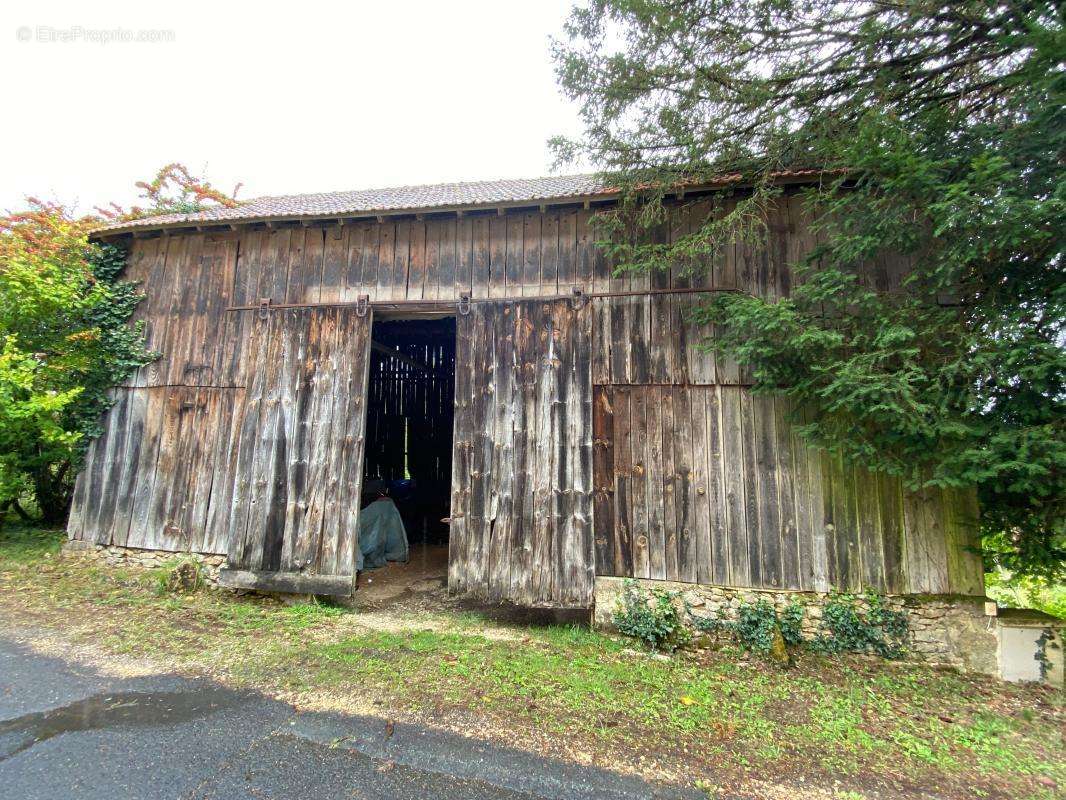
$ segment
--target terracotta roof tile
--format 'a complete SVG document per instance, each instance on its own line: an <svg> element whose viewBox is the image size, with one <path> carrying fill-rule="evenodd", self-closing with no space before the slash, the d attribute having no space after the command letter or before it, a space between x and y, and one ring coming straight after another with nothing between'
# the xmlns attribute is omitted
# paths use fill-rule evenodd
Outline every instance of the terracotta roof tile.
<svg viewBox="0 0 1066 800"><path fill-rule="evenodd" d="M118 221L101 226L97 232L113 232L138 228L216 222L358 214L381 211L444 209L517 202L546 200L610 193L594 175L571 175L528 179L514 179L397 187L377 189L265 197L244 201L234 208L212 207L199 212L184 214L164 214L127 221Z"/></svg>
<svg viewBox="0 0 1066 800"><path fill-rule="evenodd" d="M386 212L408 211L419 212L526 202L555 201L599 195L613 195L618 190L604 185L596 175L581 174L527 179L512 179L398 187L363 190L265 197L247 200L232 208L215 206L196 213L159 215L101 225L95 232L112 234L140 229L187 225L336 216L341 217ZM775 173L776 178L812 178L822 173L815 169L795 169ZM745 179L739 174L724 174L713 181L714 185L738 184Z"/></svg>

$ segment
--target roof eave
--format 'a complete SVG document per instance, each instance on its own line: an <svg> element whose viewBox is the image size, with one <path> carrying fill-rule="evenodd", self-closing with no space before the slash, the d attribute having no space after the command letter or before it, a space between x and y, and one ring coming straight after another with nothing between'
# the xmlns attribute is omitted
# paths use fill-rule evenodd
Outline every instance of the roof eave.
<svg viewBox="0 0 1066 800"><path fill-rule="evenodd" d="M608 203L616 201L621 195L617 192L573 195L554 198L544 198L471 204L458 204L427 207L422 206L414 207L317 214L307 214L252 216L229 219L203 220L187 220L158 224L135 224L97 229L89 233L92 238L109 238L118 236L148 234L179 231L232 229L240 226L303 223L309 224L376 219L380 217L417 216L439 214L474 213L530 208L535 209L544 206L587 205L594 203Z"/></svg>
<svg viewBox="0 0 1066 800"><path fill-rule="evenodd" d="M459 204L366 210L320 214L263 215L209 220L185 220L159 224L143 223L104 227L90 232L90 238L103 239L127 236L142 237L179 232L233 230L244 226L301 223L305 225L335 223L401 216L426 216L438 214L473 213L541 208L552 206L607 204L617 201L621 196L621 191L614 190L593 193L468 204ZM687 186L679 189L675 196L684 197L726 189L741 189L751 184L739 177L726 180ZM779 185L807 184L817 182L823 175L779 175L773 182Z"/></svg>

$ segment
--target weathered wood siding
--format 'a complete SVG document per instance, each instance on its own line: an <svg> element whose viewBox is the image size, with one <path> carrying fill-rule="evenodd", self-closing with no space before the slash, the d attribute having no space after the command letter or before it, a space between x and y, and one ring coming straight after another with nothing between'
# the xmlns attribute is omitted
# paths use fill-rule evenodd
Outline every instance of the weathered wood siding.
<svg viewBox="0 0 1066 800"><path fill-rule="evenodd" d="M277 309L267 313L226 311L236 298L277 279L277 273L262 276L260 263L241 257L242 236L236 233L178 236L134 242L125 277L145 284L146 296L136 315L145 322L149 347L164 354L115 391L116 405L108 414L103 435L93 442L77 482L68 533L72 538L139 548L229 554L230 565L241 570L352 576L362 457L365 391L370 315L358 317L353 309Z"/></svg>
<svg viewBox="0 0 1066 800"><path fill-rule="evenodd" d="M590 374L590 308L586 302L576 308L566 300L550 302L522 301L480 305L459 320L449 584L452 589L494 600L509 600L526 605L585 607L591 604L594 572L592 541L592 406Z"/></svg>
<svg viewBox="0 0 1066 800"><path fill-rule="evenodd" d="M256 320L247 354L252 376L243 406L241 423L230 426L230 455L231 485L219 519L209 530L228 533L228 563L231 569L354 578L366 414L364 402L370 339L370 314L360 318L352 309L283 309Z"/></svg>
<svg viewBox="0 0 1066 800"><path fill-rule="evenodd" d="M876 591L891 593L982 594L983 587L980 558L966 548L976 545L977 511L972 494L934 489L918 494L904 492L898 480L841 465L840 459L805 447L789 424L787 399L752 395L745 386L600 386L594 392L596 573L600 574L771 589Z"/></svg>
<svg viewBox="0 0 1066 800"><path fill-rule="evenodd" d="M71 537L138 547L225 553L254 564L257 552L245 550L252 523L232 520L252 492L234 476L266 476L238 465L248 409L281 406L273 427L254 425L261 442L254 459L274 459L281 431L286 435L285 515L338 513L317 510L333 490L319 486L341 462L318 449L334 441L339 407L354 409L365 388L339 374L360 365L351 343L324 372L280 351L263 362L249 354L264 341L260 313L225 311L231 305L352 302L365 293L373 301L450 302L467 292L477 301L527 296L528 302L474 303L469 317L460 315L456 381L452 585L530 603L577 604L587 597L593 559L581 554L594 543L585 527L595 525L596 567L603 574L629 574L766 587L870 586L891 591L980 591L980 563L964 551L976 512L972 500L931 493L922 499L904 498L890 481L869 478L799 448L776 401L750 397L742 370L697 348L716 332L695 326L685 315L705 294L591 298L575 309L567 300L541 304L533 298L571 292L639 292L661 289L734 289L772 298L787 296L798 279L792 265L815 245L798 198L790 195L769 212L766 244L728 246L714 257L651 275L615 275L594 244L590 210L575 208L407 218L176 235L133 240L126 278L144 283L147 297L136 313L146 324L149 347L164 354L116 391L116 401L79 477L69 530ZM655 233L659 241L675 241L706 215L726 213L732 199L687 204ZM297 401L324 411L326 384L333 384L331 414L290 431L305 437L298 446L287 438ZM897 288L906 265L888 260L866 269L861 278L879 291ZM356 481L361 473L358 450L349 441L342 474ZM311 328L295 327L282 348L308 346ZM346 308L326 336L337 335L353 318ZM267 380L257 364L288 371ZM612 413L591 415L593 387L599 407ZM290 312L272 310L266 320L281 320ZM290 478L304 488L291 495Z"/></svg>
<svg viewBox="0 0 1066 800"><path fill-rule="evenodd" d="M126 385L115 390L116 403L106 417L104 434L91 443L84 467L77 480L68 531L72 538L114 545L163 550L226 553L229 533L217 520L229 511L222 508L232 472L229 462L231 431L240 421L248 375L247 343L254 317L250 314L226 314L236 280L238 236L196 234L139 241L132 247L125 275L130 280L144 284L146 297L134 316L145 323L149 348L163 353L163 357L137 372Z"/></svg>
<svg viewBox="0 0 1066 800"><path fill-rule="evenodd" d="M264 297L275 304L353 302L363 293L372 300L452 301L466 292L476 299L567 294L575 286L587 292L683 288L735 289L769 297L787 296L795 280L790 264L813 246L816 239L807 231L800 199L786 196L768 216L768 244L757 248L741 244L724 248L716 257L678 266L669 272L615 276L596 245L591 221L594 211L577 209L434 217L305 226L297 225L219 233L194 233L133 241L128 276L152 289L137 315L149 322L151 343L166 355L136 379L145 386L158 381L205 383L204 374L223 369L209 358L191 359L192 343L213 345L221 332L212 327L220 307L258 303ZM725 213L733 202L728 198L715 204L704 200L675 211L677 221L659 231L662 242L684 235L704 215ZM652 311L645 314L641 325L667 331L677 318L677 307L692 300L656 296ZM869 280L880 289L897 285L900 272L889 264L871 268ZM627 303L649 303L645 298L600 307L613 311L597 323L620 332Z"/></svg>

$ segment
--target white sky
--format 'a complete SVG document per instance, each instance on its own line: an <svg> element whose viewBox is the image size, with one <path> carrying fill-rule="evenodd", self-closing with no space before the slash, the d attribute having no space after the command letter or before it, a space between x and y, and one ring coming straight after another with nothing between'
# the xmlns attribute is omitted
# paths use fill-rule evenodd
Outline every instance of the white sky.
<svg viewBox="0 0 1066 800"><path fill-rule="evenodd" d="M0 128L0 209L16 209L28 194L76 204L81 212L113 199L127 205L136 200L135 181L149 178L163 164L178 160L226 190L242 180L240 197L550 174L549 136L578 132L576 112L557 92L549 52L549 36L560 32L571 0L324 2L313 0L278 2L57 2L6 0L0 7L0 74L5 75L4 120ZM172 30L173 42L90 42L95 30ZM42 26L69 33L79 41L40 41Z"/></svg>

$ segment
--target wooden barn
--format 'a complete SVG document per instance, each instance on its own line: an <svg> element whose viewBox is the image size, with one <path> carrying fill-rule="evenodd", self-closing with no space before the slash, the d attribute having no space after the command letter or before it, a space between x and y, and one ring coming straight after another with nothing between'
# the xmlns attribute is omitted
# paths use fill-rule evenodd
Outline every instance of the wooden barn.
<svg viewBox="0 0 1066 800"><path fill-rule="evenodd" d="M355 588L361 487L366 477L407 478L420 487L418 501L402 511L411 539L446 547L449 590L493 601L562 608L590 608L597 577L622 576L737 588L816 591L873 589L881 593L983 595L982 566L972 551L978 513L973 495L936 490L907 494L896 480L843 466L837 458L804 447L788 423L786 401L751 394L742 369L699 348L715 332L693 326L685 312L715 291L742 291L775 298L789 295L793 265L814 243L795 190L810 174L781 175L784 193L769 215L766 245L730 247L698 269L616 277L594 243L590 219L618 198L589 175L266 198L190 214L152 217L102 228L98 238L129 243L126 279L142 283L146 296L136 315L145 322L149 346L163 355L122 386L76 485L69 538L112 547L226 555L220 581L228 586L349 596ZM665 242L729 207L744 187L721 184L686 190L659 234ZM899 285L900 264L873 264L863 278L882 290Z"/></svg>

